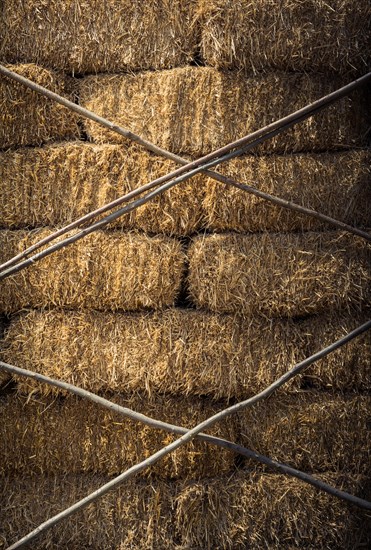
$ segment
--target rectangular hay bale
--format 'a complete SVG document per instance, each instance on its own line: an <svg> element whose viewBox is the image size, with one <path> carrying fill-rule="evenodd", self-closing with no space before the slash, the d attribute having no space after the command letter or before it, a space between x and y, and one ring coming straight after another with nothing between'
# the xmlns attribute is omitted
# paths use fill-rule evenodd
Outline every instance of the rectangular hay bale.
<svg viewBox="0 0 371 550"><path fill-rule="evenodd" d="M142 0L133 2L129 0L70 0L66 2L51 0L39 3L34 0L2 0L3 5L0 17L0 58L12 61L35 62L70 73L88 73L126 71L149 69L162 69L186 64L191 60L199 40L199 27L193 24L197 2L193 0Z"/></svg>
<svg viewBox="0 0 371 550"><path fill-rule="evenodd" d="M328 314L315 316L303 321L294 322L286 319L242 318L235 315L220 315L199 311L171 309L156 313L123 314L91 311L28 311L13 318L2 343L1 360L47 376L65 381L94 392L122 391L142 391L149 395L158 392L180 396L203 395L213 399L232 398L243 399L261 391L295 364L340 338L368 319L368 312ZM371 335L366 333L313 365L285 386L285 392L308 386L345 391L366 391L371 389L371 368L369 360L371 349ZM62 394L62 390L22 377L16 377L19 393Z"/></svg>
<svg viewBox="0 0 371 550"><path fill-rule="evenodd" d="M370 448L371 442L370 420L371 408L371 397L366 395L340 395L328 392L305 391L286 396L281 392L277 392L267 399L237 414L241 431L239 442L244 446L255 450L277 461L286 463L305 472L341 471L355 474L363 472L366 476L371 466ZM249 466L254 466L253 462L249 461Z"/></svg>
<svg viewBox="0 0 371 550"><path fill-rule="evenodd" d="M149 237L143 234L98 231L87 236L72 245L49 256L32 266L2 281L2 292L0 296L0 311L7 313L14 312L25 307L44 307L63 306L69 308L82 308L120 310L133 310L147 308L160 309L173 304L180 289L184 266L184 256L180 242L168 237ZM48 227L34 232L4 230L0 232L0 262L5 261L52 232Z"/></svg>
<svg viewBox="0 0 371 550"><path fill-rule="evenodd" d="M16 228L66 224L112 201L134 189L175 169L175 163L155 156L138 147L133 146L126 149L118 145L98 145L80 142L72 142L36 148L27 148L0 153L0 179L2 183L0 191L0 217L3 227ZM162 233L173 235L184 235L193 233L201 227L203 216L203 202L205 182L202 176L196 176L190 180L168 191L149 203L115 221L111 226L122 229L139 229L153 234Z"/></svg>
<svg viewBox="0 0 371 550"><path fill-rule="evenodd" d="M247 316L259 314L275 317L292 317L350 308L358 308L370 300L370 249L369 244L354 236L337 231L324 233L265 233L250 235L226 234L200 236L195 238L189 249L188 255L190 264L188 279L190 297L197 307L209 309L215 312L238 312Z"/></svg>
<svg viewBox="0 0 371 550"><path fill-rule="evenodd" d="M67 545L70 550L87 550L93 548L113 548L117 550L130 550L134 548L167 550L176 547L198 549L222 548L228 550L240 548L270 548L281 550L284 540L285 548L300 548L304 546L315 549L341 548L345 550L368 546L371 539L366 511L349 505L298 480L278 475L241 472L232 476L193 481L166 482L155 480L148 484L142 481L130 480L115 491L109 493L92 505L71 516L43 534L34 543L35 548L57 550ZM0 479L0 498L3 505L0 509L0 536L6 546L13 543L50 517L69 506L110 480L107 476L71 475L65 476L7 476ZM329 472L320 476L326 482L355 494L361 495L367 479L360 475L354 476Z"/></svg>
<svg viewBox="0 0 371 550"><path fill-rule="evenodd" d="M94 403L71 396L65 399L47 398L25 398L14 394L0 401L0 435L2 443L0 450L0 475L31 472L48 475L54 474L91 473L118 475L138 462L142 461L179 436L147 426L101 407ZM143 471L142 476L166 479L195 478L218 475L232 471L234 466L234 455L228 450L212 447L203 442L192 442L165 457L154 466ZM111 396L113 401L123 406L154 418L178 425L191 428L223 408L224 404L216 404L200 399L190 398L181 400L167 396L157 395L150 399L144 394L137 393L124 396ZM211 429L208 433L233 441L238 437L235 419L231 418Z"/></svg>
<svg viewBox="0 0 371 550"><path fill-rule="evenodd" d="M219 169L221 173L238 181L252 186L264 192L303 206L357 227L371 227L371 149L355 150L331 153L257 156L246 156L221 165ZM303 231L328 229L332 227L312 217L302 215L275 205L236 188L210 180L205 197L204 206L207 227L214 231L258 232L263 231Z"/></svg>
<svg viewBox="0 0 371 550"><path fill-rule="evenodd" d="M213 399L226 398L246 398L263 389L286 371L294 363L305 357L306 343L305 334L301 334L290 320L272 322L261 319L243 319L236 316L225 316L190 310L170 309L160 313L130 314L112 314L103 312L31 311L14 318L8 330L1 357L6 361L57 379L61 379L94 392L111 391L146 391L149 396L156 391L184 397L190 395L208 396ZM37 391L43 394L60 393L59 389L17 376L18 391L25 393ZM291 389L299 387L298 379L287 386Z"/></svg>
<svg viewBox="0 0 371 550"><path fill-rule="evenodd" d="M202 55L208 65L225 69L254 70L313 71L363 74L369 69L371 38L369 22L371 15L371 9L368 0L334 0L330 2L289 0L202 0L200 4L201 27L202 31L201 47Z"/></svg>
<svg viewBox="0 0 371 550"><path fill-rule="evenodd" d="M76 115L64 107L19 83L0 75L0 107L2 122L0 126L0 149L17 146L32 145L37 145L57 139L76 139L80 136ZM33 64L9 65L7 68L71 100L71 86L66 77L54 71L43 68Z"/></svg>
<svg viewBox="0 0 371 550"><path fill-rule="evenodd" d="M347 83L344 79L326 74L272 73L265 75L244 75L238 72L221 72L205 67L186 67L167 71L120 75L98 75L81 79L79 89L81 105L127 128L173 153L201 156L264 126L326 95ZM321 112L288 130L259 147L259 152L277 152L330 151L365 144L369 117L365 94L362 90L337 102ZM91 121L84 121L84 127L89 137L95 142L128 143L127 139L117 135Z"/></svg>

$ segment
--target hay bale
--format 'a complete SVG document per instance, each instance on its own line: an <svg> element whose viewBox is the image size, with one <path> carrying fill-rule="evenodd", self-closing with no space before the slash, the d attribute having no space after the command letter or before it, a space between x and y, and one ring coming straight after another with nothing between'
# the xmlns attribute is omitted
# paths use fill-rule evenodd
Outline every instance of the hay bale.
<svg viewBox="0 0 371 550"><path fill-rule="evenodd" d="M180 287L184 265L184 256L179 241L166 237L153 237L132 233L123 234L119 232L105 233L101 231L91 234L76 243L49 256L33 266L2 281L2 292L0 300L0 311L8 313L27 307L36 307L63 306L69 308L79 308L121 310L133 310L145 308L159 309L173 304ZM1 256L0 260L4 261L50 233L51 229L42 229L35 232L0 230Z"/></svg>
<svg viewBox="0 0 371 550"><path fill-rule="evenodd" d="M367 514L294 479L273 475L263 475L241 472L233 476L210 479L197 482L184 482L168 483L157 481L146 484L141 481L129 481L116 491L106 495L96 503L65 520L37 539L37 549L58 549L67 545L70 550L94 548L114 548L118 550L137 548L149 549L188 548L200 549L213 548L282 548L283 540L286 548L298 548L305 545L312 549L339 548L353 550L355 545L366 546L370 540L367 528ZM90 475L81 476L61 476L5 477L0 482L0 493L2 501L0 512L0 534L6 547L38 525L109 480L105 477ZM365 477L326 473L322 477L328 482L356 493L361 492Z"/></svg>
<svg viewBox="0 0 371 550"><path fill-rule="evenodd" d="M31 311L12 318L0 355L2 360L77 385L93 392L120 391L146 391L149 396L155 391L178 395L207 395L213 399L226 398L242 399L261 391L297 362L309 356L349 332L369 318L368 312L327 314L315 316L303 321L244 318L232 315L218 315L200 311L170 309L160 313L140 314L117 314L81 311ZM324 389L331 388L342 391L371 391L371 369L369 359L371 348L371 335L366 333L309 368L299 377L292 380L284 391L311 386ZM44 395L60 394L61 390L19 376L18 390L25 394L40 392Z"/></svg>
<svg viewBox="0 0 371 550"><path fill-rule="evenodd" d="M344 392L355 391L367 392L371 390L371 332L368 331L305 370L302 377L304 386L309 387L331 389ZM302 322L299 330L306 334L309 347L310 355L331 344L370 319L370 310L363 313L347 315L336 313L332 313L307 319Z"/></svg>
<svg viewBox="0 0 371 550"><path fill-rule="evenodd" d="M29 145L36 145L56 139L79 138L79 132L76 116L64 107L14 81L0 75L0 108L2 115L2 123L0 127L0 149L16 146ZM71 86L66 77L33 64L6 66L11 70L47 88L68 98L71 98Z"/></svg>
<svg viewBox="0 0 371 550"><path fill-rule="evenodd" d="M219 72L210 68L185 67L168 71L121 75L105 75L91 76L80 80L80 103L87 108L130 129L134 132L164 148L176 153L200 156L222 146L286 115L344 85L345 81L329 75L310 74L271 73L267 75L247 76L237 72ZM263 145L258 151L272 152L327 151L364 144L368 125L368 113L363 90L342 100ZM114 134L90 121L85 121L84 126L89 137L95 142L127 143L127 139Z"/></svg>
<svg viewBox="0 0 371 550"><path fill-rule="evenodd" d="M12 61L31 61L72 73L89 73L168 68L186 64L191 60L199 40L199 28L192 24L196 5L195 0L172 0L171 2L152 0L133 2L129 0L111 0L105 3L98 0L77 0L61 3L55 0L42 3L31 0L3 0L1 19L1 58Z"/></svg>
<svg viewBox="0 0 371 550"><path fill-rule="evenodd" d="M220 172L239 181L253 186L265 192L323 213L352 225L366 227L371 226L371 179L370 175L371 149L332 153L284 155L273 155L260 157L250 156L234 160L220 167ZM263 230L272 231L302 231L323 229L330 227L315 219L278 207L241 190L210 180L205 197L204 205L207 227L213 230L220 231L258 232Z"/></svg>
<svg viewBox="0 0 371 550"><path fill-rule="evenodd" d="M295 395L286 396L281 392L275 394L268 399L238 414L238 418L241 428L240 441L242 445L255 450L277 461L286 463L303 471L310 472L341 471L357 474L362 472L366 475L371 466L369 451L371 443L371 432L369 427L371 406L371 398L365 395L351 396L341 396L329 393L313 392L301 392ZM249 466L254 466L251 460Z"/></svg>
<svg viewBox="0 0 371 550"><path fill-rule="evenodd" d="M240 0L232 2L226 0L201 1L202 33L201 50L206 63L217 68L254 70L277 69L285 71L330 71L361 74L366 72L370 61L370 30L369 21L371 14L369 2L365 0L355 3L351 0L335 0L330 3L314 1L286 0L253 0Z"/></svg>
<svg viewBox="0 0 371 550"><path fill-rule="evenodd" d="M72 550L99 548L131 549L136 548L169 548L175 541L172 504L174 488L172 484L161 481L146 481L130 480L120 488L106 495L98 501L55 526L33 542L33 548L40 548L58 549L67 547ZM70 474L66 476L48 476L44 475L0 478L0 496L2 503L0 510L0 539L6 547L28 533L37 525L71 505L110 480L107 476Z"/></svg>
<svg viewBox="0 0 371 550"><path fill-rule="evenodd" d="M238 312L247 316L259 313L270 316L298 316L352 307L356 308L367 302L370 296L370 288L369 261L370 249L367 243L342 232L335 231L324 233L309 232L304 234L282 233L243 235L231 234L213 235L196 237L190 247L188 253L190 265L188 280L190 297L197 307L210 309L215 312Z"/></svg>
<svg viewBox="0 0 371 550"><path fill-rule="evenodd" d="M367 514L309 486L295 479L274 475L261 475L254 473L241 473L227 480L217 479L191 484L176 498L176 526L182 535L182 542L185 548L259 548L290 549L307 547L313 549L341 548L351 550L358 544L367 544L371 539L370 531L367 525ZM354 493L361 491L365 479L360 476L350 477L329 473L320 477L326 481L339 487L344 487Z"/></svg>
<svg viewBox="0 0 371 550"><path fill-rule="evenodd" d="M175 163L155 156L137 147L123 148L117 145L96 145L78 142L47 146L40 148L27 148L0 153L0 179L3 183L0 192L0 215L3 227L17 228L64 224L104 205L138 187L175 169ZM172 189L131 213L118 219L112 226L122 229L140 229L150 233L162 233L182 235L193 233L201 226L203 215L202 205L205 185L202 176L197 176L181 185Z"/></svg>
<svg viewBox="0 0 371 550"><path fill-rule="evenodd" d="M261 319L243 319L236 316L225 316L190 310L170 309L160 313L142 314L113 314L97 312L31 311L12 320L1 356L4 361L59 379L64 380L94 392L111 391L146 391L149 396L155 391L178 395L206 395L214 399L225 398L244 398L262 390L280 376L294 363L306 356L306 334L297 330L296 325L290 320L272 322ZM26 394L37 391L47 395L61 393L59 389L18 377L18 390ZM300 382L298 378L288 388L298 388Z"/></svg>
<svg viewBox="0 0 371 550"><path fill-rule="evenodd" d="M177 436L144 425L102 408L95 404L72 396L65 399L32 397L28 398L12 395L0 402L2 422L0 428L2 447L0 451L0 475L32 472L42 474L96 473L111 475L117 475L151 455L174 440ZM229 472L234 469L234 455L229 451L211 446L203 442L191 442L158 462L154 467L143 471L142 476L166 479L211 476ZM111 396L115 402L157 419L191 428L223 408L225 404L214 404L205 400L179 399L158 395L151 399L146 395L137 393L125 396ZM238 437L235 419L231 418L208 432L233 441Z"/></svg>

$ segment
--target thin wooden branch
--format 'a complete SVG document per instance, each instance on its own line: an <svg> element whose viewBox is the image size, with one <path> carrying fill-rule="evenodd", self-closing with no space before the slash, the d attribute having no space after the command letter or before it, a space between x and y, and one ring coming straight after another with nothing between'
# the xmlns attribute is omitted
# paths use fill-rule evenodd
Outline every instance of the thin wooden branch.
<svg viewBox="0 0 371 550"><path fill-rule="evenodd" d="M179 438L146 459L132 467L73 505L40 525L27 535L9 547L8 550L15 550L26 546L41 534L69 516L87 506L135 475L154 464L162 458L201 434L205 430L234 413L238 412L268 397L275 391L310 365L334 351L371 328L371 321L368 321L332 344L296 365L264 390L250 398L225 409L214 415L186 432ZM371 503L357 497L352 497L352 503L367 510L371 510ZM1 363L0 366L6 370L14 367Z"/></svg>
<svg viewBox="0 0 371 550"><path fill-rule="evenodd" d="M162 156L170 159L182 165L184 169L190 168L196 163L203 161L212 155L219 154L223 151L242 144L259 135L263 136L267 132L264 141L276 133L269 134L268 130L274 128L280 132L312 115L365 83L371 77L370 73L294 113L275 122L209 155L191 163L185 159L158 147L123 128L66 99L59 95L0 65L0 73L21 83L76 112L92 120ZM237 182L231 178L203 169L202 171L208 176L220 182L232 185L281 207L292 210L313 217L322 221L371 241L371 236L366 232L333 218L296 204L263 192L251 186ZM119 205L144 192L153 188L176 175L179 171L175 171L151 182L82 217L38 242L0 266L1 271L13 265L34 251L74 228ZM236 156L245 152L248 148L243 148ZM1 272L0 278L7 276L7 272ZM31 264L22 265L22 269Z"/></svg>

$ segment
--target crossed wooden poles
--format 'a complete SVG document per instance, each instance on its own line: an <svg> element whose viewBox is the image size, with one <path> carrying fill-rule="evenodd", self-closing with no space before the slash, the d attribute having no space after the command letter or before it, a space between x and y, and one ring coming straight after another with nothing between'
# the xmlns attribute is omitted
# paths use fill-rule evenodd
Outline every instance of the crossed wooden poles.
<svg viewBox="0 0 371 550"><path fill-rule="evenodd" d="M210 170L221 163L241 155L261 143L313 115L371 80L371 72L297 111L197 160L190 162L151 143L123 128L0 65L0 73L63 105L82 116L88 118L137 143L156 154L177 162L181 167L147 184L84 216L46 237L0 266L0 280L17 273L52 253L71 244L133 210L174 186L183 182L200 172L217 181L231 185L280 206L315 218L370 241L370 234L326 215L263 192L249 185L241 183ZM10 546L8 550L22 548L48 529L105 494L184 444L195 438L223 447L253 459L281 472L298 478L318 488L364 509L371 510L371 503L335 488L305 473L270 459L234 443L202 433L217 422L236 412L248 407L267 397L307 367L371 328L371 321L368 321L339 340L296 365L264 390L254 396L221 411L190 430L150 418L142 414L120 406L97 395L72 385L15 366L0 362L0 368L12 373L31 378L69 391L123 415L144 423L151 427L182 435L180 437L145 460L132 467L86 497L45 522L17 542ZM82 229L39 252L34 252L77 227ZM98 216L123 204L128 204L90 224L85 225Z"/></svg>

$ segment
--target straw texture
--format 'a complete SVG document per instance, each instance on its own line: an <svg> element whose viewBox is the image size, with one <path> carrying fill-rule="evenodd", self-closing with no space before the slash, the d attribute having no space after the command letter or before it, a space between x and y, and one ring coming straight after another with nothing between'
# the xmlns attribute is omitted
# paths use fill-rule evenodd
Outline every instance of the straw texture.
<svg viewBox="0 0 371 550"><path fill-rule="evenodd" d="M3 6L0 18L1 57L10 61L31 61L68 72L85 73L108 72L156 68L161 69L185 64L190 61L199 39L198 28L192 24L196 4L195 0L142 0L134 2L127 0L75 0L61 3L55 0L40 3L33 0L3 0Z"/></svg>
<svg viewBox="0 0 371 550"><path fill-rule="evenodd" d="M196 237L189 249L189 258L190 266L188 279L190 296L197 307L209 309L216 312L239 312L245 315L252 315L259 312L269 316L296 316L337 310L351 306L359 306L369 300L370 292L369 257L370 253L369 245L341 232L316 233L309 232L302 234L289 234L280 233L248 235L227 234Z"/></svg>
<svg viewBox="0 0 371 550"><path fill-rule="evenodd" d="M351 225L367 227L371 226L371 149L365 149L336 153L281 155L274 155L259 157L249 156L231 161L219 168L220 172L240 182L251 185L265 192L328 215ZM314 218L298 214L271 204L264 200L238 189L211 180L205 196L204 208L207 217L206 226L215 231L259 232L263 230L272 231L303 231L329 228Z"/></svg>
<svg viewBox="0 0 371 550"><path fill-rule="evenodd" d="M2 123L0 127L0 149L14 146L31 145L36 145L56 139L78 138L79 134L76 116L64 107L19 84L0 75L0 110L2 114ZM52 91L71 98L71 84L65 77L53 71L45 69L33 64L6 66L11 70L39 84L48 88Z"/></svg>
<svg viewBox="0 0 371 550"><path fill-rule="evenodd" d="M179 290L183 271L184 255L179 242L167 237L150 237L133 233L121 233L117 231L111 233L97 232L93 233L69 247L49 256L28 269L6 279L2 283L2 291L0 301L0 310L7 313L16 311L27 306L35 307L62 306L69 308L83 308L121 310L133 310L145 308L159 309L173 304ZM50 229L44 229L33 232L0 230L1 261L4 261L50 233Z"/></svg>
<svg viewBox="0 0 371 550"><path fill-rule="evenodd" d="M369 428L371 405L371 398L366 396L344 397L329 393L305 392L290 396L285 396L280 393L276 393L266 400L238 414L241 425L241 443L245 446L253 449L274 459L288 464L306 472L342 471L357 474L361 472L367 474L371 465L370 457L371 433Z"/></svg>
<svg viewBox="0 0 371 550"><path fill-rule="evenodd" d="M274 121L339 88L346 81L328 75L276 73L258 76L244 75L238 72L219 72L210 68L185 67L168 71L142 73L135 75L99 75L82 79L80 83L80 104L98 114L112 120L164 148L176 153L200 156L233 141ZM364 105L363 92L359 91L344 99L265 144L258 150L272 152L332 150L365 143L365 133L368 128L368 110ZM97 142L127 143L127 139L114 134L92 122L86 120L83 125L91 139Z"/></svg>
<svg viewBox="0 0 371 550"><path fill-rule="evenodd" d="M25 475L31 472L48 475L55 473L65 474L89 472L111 475L117 475L136 463L144 459L172 441L175 436L113 413L92 403L72 397L60 400L36 397L27 400L19 396L9 396L0 403L2 422L0 428L2 445L0 452L0 475L19 472ZM212 447L203 442L193 442L168 455L165 459L143 473L144 477L177 478L196 478L230 472L234 467L234 455L226 450ZM189 399L179 400L165 396L157 396L151 400L143 393L128 396L112 396L115 402L149 416L190 428L222 409L224 404L212 404L203 400ZM234 441L237 437L236 421L232 418L210 430L210 434Z"/></svg>
<svg viewBox="0 0 371 550"><path fill-rule="evenodd" d="M225 316L189 310L170 309L160 313L123 315L93 312L80 312L54 311L45 312L31 311L14 319L8 331L2 356L5 361L53 377L67 381L95 392L106 391L131 391L144 390L150 395L155 391L181 395L207 395L213 398L246 397L262 390L285 372L289 366L305 356L306 339L291 321L268 322L262 319L243 319L236 316ZM35 388L44 394L57 393L61 390L23 378L18 378L18 387L21 392L32 392ZM299 382L293 381L291 388L298 386Z"/></svg>
<svg viewBox="0 0 371 550"><path fill-rule="evenodd" d="M371 330L360 337L350 342L335 352L330 354L304 371L303 376L303 383L312 387L331 389L344 392L353 391L358 391L362 392L371 390ZM305 333L310 343L310 351L309 355L331 344L370 319L371 312L367 310L360 314L352 313L347 315L341 312L336 312L309 318L301 323L301 330Z"/></svg>
<svg viewBox="0 0 371 550"><path fill-rule="evenodd" d="M201 311L170 309L160 313L132 314L116 314L81 311L30 311L13 318L4 341L1 358L6 362L65 381L94 392L146 391L150 397L156 391L181 396L206 395L212 398L246 398L264 389L296 363L343 336L368 319L368 313L318 315L305 321L273 320L213 314ZM301 386L308 386L345 391L371 389L371 369L369 359L371 348L370 334L365 334L309 368L302 376L292 380L284 391L291 391ZM19 392L27 394L36 391L44 395L62 393L57 389L19 376L17 380Z"/></svg>
<svg viewBox="0 0 371 550"><path fill-rule="evenodd" d="M369 1L335 0L330 3L313 0L256 0L252 2L247 0L201 0L200 7L202 18L202 54L207 64L220 68L254 70L254 71L276 69L287 71L324 71L348 72L361 74L366 72L370 62L370 50L371 42L369 21L371 16Z"/></svg>
<svg viewBox="0 0 371 550"><path fill-rule="evenodd" d="M202 481L169 483L157 481L146 484L141 481L130 481L121 488L63 522L38 539L37 549L58 549L67 545L72 550L99 548L112 548L116 550L145 549L191 548L196 550L218 548L228 549L261 548L302 548L303 544L312 549L339 548L353 550L356 546L367 547L371 539L366 514L296 480L275 475L264 475L242 472L233 476L210 479ZM0 479L2 506L0 510L0 533L5 547L18 539L46 519L108 481L107 477L88 475L83 476L69 475L63 476L7 477ZM364 477L327 473L320 476L326 481L359 494L366 481Z"/></svg>
<svg viewBox="0 0 371 550"><path fill-rule="evenodd" d="M175 164L135 147L123 148L118 145L102 145L74 142L0 153L0 178L3 183L0 190L0 216L3 227L18 228L27 226L56 225L69 222L107 203L137 187L175 169ZM250 184L264 191L324 213L350 224L367 227L371 225L371 205L370 148L339 153L275 155L261 157L247 156L232 161L220 167L220 172L241 182ZM231 230L240 232L313 230L325 228L317 220L282 209L242 191L198 175L114 222L114 227L125 229L140 229L152 234L189 235L204 227L217 231Z"/></svg>
<svg viewBox="0 0 371 550"><path fill-rule="evenodd" d="M0 216L3 226L14 228L64 224L104 205L134 189L175 169L175 163L155 156L138 147L123 148L118 145L96 145L79 142L75 142L37 148L27 148L0 153L0 178L3 183L0 192ZM172 189L131 213L118 219L112 226L123 229L140 229L150 233L162 233L184 235L194 232L201 226L203 212L202 205L205 189L205 182L201 175L196 177Z"/></svg>

